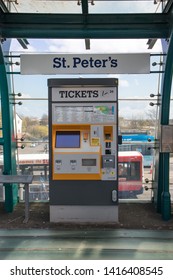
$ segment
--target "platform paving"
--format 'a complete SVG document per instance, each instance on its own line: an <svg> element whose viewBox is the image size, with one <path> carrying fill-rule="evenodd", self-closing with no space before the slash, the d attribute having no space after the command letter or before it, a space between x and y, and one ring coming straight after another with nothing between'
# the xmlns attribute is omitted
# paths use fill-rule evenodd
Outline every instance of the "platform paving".
<svg viewBox="0 0 173 280"><path fill-rule="evenodd" d="M0 233L0 259L3 260L29 260L39 260L43 259L52 260L68 259L72 260L99 259L105 260L109 259L122 260L145 260L150 259L154 260L158 259L169 260L173 260L173 231L169 231L163 230L159 231L153 230L127 230L123 229L105 230L68 230L34 229L6 230L1 228Z"/></svg>

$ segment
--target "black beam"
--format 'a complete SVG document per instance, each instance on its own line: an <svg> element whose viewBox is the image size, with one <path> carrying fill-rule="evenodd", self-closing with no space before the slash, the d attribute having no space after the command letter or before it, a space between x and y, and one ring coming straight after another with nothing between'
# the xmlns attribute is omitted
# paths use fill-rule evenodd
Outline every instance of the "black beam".
<svg viewBox="0 0 173 280"><path fill-rule="evenodd" d="M173 8L173 0L169 0L166 5L163 11L163 13L171 12L171 11Z"/></svg>
<svg viewBox="0 0 173 280"><path fill-rule="evenodd" d="M109 16L104 14L90 14L86 15L78 14L34 14L7 13L3 14L0 14L0 35L4 38L53 38L86 39L93 38L97 39L106 38L125 38L169 38L172 28L172 20L171 15L167 13L161 14L109 14Z"/></svg>
<svg viewBox="0 0 173 280"><path fill-rule="evenodd" d="M85 39L85 46L86 50L89 50L90 48L90 40L89 39Z"/></svg>
<svg viewBox="0 0 173 280"><path fill-rule="evenodd" d="M3 0L0 0L0 13L8 13L9 11Z"/></svg>
<svg viewBox="0 0 173 280"><path fill-rule="evenodd" d="M81 0L82 8L82 13L84 14L88 14L88 0Z"/></svg>
<svg viewBox="0 0 173 280"><path fill-rule="evenodd" d="M82 11L83 15L89 14L88 13L88 0L81 0L82 2L81 1L82 7ZM90 40L89 39L85 39L85 45L86 49L90 49Z"/></svg>

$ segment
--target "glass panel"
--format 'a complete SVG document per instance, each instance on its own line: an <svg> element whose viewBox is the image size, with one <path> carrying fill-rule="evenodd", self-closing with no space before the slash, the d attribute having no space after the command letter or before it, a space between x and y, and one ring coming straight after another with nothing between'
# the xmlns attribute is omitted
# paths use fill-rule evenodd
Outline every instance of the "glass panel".
<svg viewBox="0 0 173 280"><path fill-rule="evenodd" d="M37 202L48 201L49 199L49 186L46 182L40 183L42 182L35 184L30 184L29 189L29 200L30 202L34 201ZM20 197L20 201L23 201L25 196L25 191L23 188L20 192L19 199Z"/></svg>
<svg viewBox="0 0 173 280"><path fill-rule="evenodd" d="M173 124L173 89L172 91L171 99L170 106L170 124Z"/></svg>
<svg viewBox="0 0 173 280"><path fill-rule="evenodd" d="M32 116L33 118L32 122L34 123L35 121L35 126L38 125L39 125L39 117L40 119L44 118L44 115L48 115L48 102L46 97L46 100L42 100L40 97L33 99L35 98L28 97L28 100L24 98L20 98L21 103L22 101L22 105L20 106L17 105L16 107L16 111L18 115L22 118L23 117ZM28 131L28 127L24 127L26 129L22 132L26 133ZM19 101L15 101L17 102ZM35 116L35 120L34 118ZM36 134L36 131L35 132ZM36 137L37 139L37 136Z"/></svg>
<svg viewBox="0 0 173 280"><path fill-rule="evenodd" d="M2 125L2 121L1 112L0 115L0 138L4 137L3 136ZM1 150L1 146L0 148Z"/></svg>
<svg viewBox="0 0 173 280"><path fill-rule="evenodd" d="M155 135L155 121L157 106L151 106L149 105L151 98L147 101L139 100L131 99L133 100L122 101L120 98L119 105L119 122L120 130L122 131L126 131L130 129L132 131L136 131L134 130L140 131L142 132L147 131L149 135Z"/></svg>
<svg viewBox="0 0 173 280"><path fill-rule="evenodd" d="M48 0L24 0L26 1L20 0L16 0L18 1L13 1L12 3L8 3L8 5L7 6L11 13L15 12L14 13L18 12L19 13L56 13L60 14L65 13L82 13L82 10L80 5L78 5L78 1L72 1ZM10 1L5 1L8 2Z"/></svg>
<svg viewBox="0 0 173 280"><path fill-rule="evenodd" d="M170 156L170 188L171 200L173 203L173 153L171 153ZM171 96L170 109L170 124L173 125L173 84L172 86Z"/></svg>
<svg viewBox="0 0 173 280"><path fill-rule="evenodd" d="M3 147L4 146L0 145L0 175L3 174ZM3 184L0 184L0 201L4 201L5 197L3 196L5 196ZM2 118L1 109L0 112L0 138L4 137L3 136L2 129ZM2 102L1 99L0 97L0 102ZM3 104L1 103L0 103L1 105Z"/></svg>
<svg viewBox="0 0 173 280"><path fill-rule="evenodd" d="M0 146L0 175L3 174L3 146ZM5 190L3 184L0 184L0 201L4 201L5 199Z"/></svg>
<svg viewBox="0 0 173 280"><path fill-rule="evenodd" d="M108 54L115 53L142 53L144 52L151 53L151 49L148 49L147 39L90 39L90 50L86 50L85 43L83 39L28 39L29 44L27 45L28 49L24 50L16 39L13 39L11 45L11 50L13 55L20 55L20 53L68 53L72 52L73 53L110 53ZM159 39L158 39L153 47L152 52L155 52L157 54L153 54L151 58L151 71L159 71L160 56L159 52L162 52L161 43ZM21 62L18 58L13 58L12 62ZM19 71L20 63L18 63L19 67L15 66L16 70Z"/></svg>
<svg viewBox="0 0 173 280"><path fill-rule="evenodd" d="M34 175L33 180L33 184L30 185L29 193L29 197L30 201L48 201L49 199L49 182L48 184L49 176L49 167L48 146L48 142L47 140L48 136L44 137L46 138L40 138L40 142L35 141L31 141L29 142L27 137L24 141L25 148L21 150L20 148L18 149L17 158L18 174L29 175ZM24 195L24 190L22 187L19 191L19 196L21 201L23 201L25 196ZM34 128L35 127L33 123L33 130ZM32 121L32 118L30 118L30 121Z"/></svg>
<svg viewBox="0 0 173 280"><path fill-rule="evenodd" d="M119 122L120 130L122 134L122 143L119 147L119 168L123 168L121 169L122 175L119 169L119 179L120 199L135 199L146 200L151 201L152 196L151 183L147 184L147 190L145 189L144 180L147 178L152 181L152 164L154 155L153 153L153 149L155 133L155 110L151 113L149 105L149 101L147 102L145 101L133 100L133 102L125 101L119 101Z"/></svg>
<svg viewBox="0 0 173 280"><path fill-rule="evenodd" d="M155 5L154 1L150 0L138 0L140 1L135 0L131 0L127 1L123 0L124 1L119 0L105 1L101 1L97 0L99 1L94 1L95 5L93 5L89 6L89 9L90 13L103 13L101 14L108 13L150 13L161 12L161 5L157 3Z"/></svg>
<svg viewBox="0 0 173 280"><path fill-rule="evenodd" d="M88 3L88 9L90 13L148 13L161 12L166 4L160 3L163 1L145 0L89 0ZM82 7L81 0L29 0L21 1L23 0L11 1L7 0L3 2L5 2L10 12L27 13L82 13Z"/></svg>
<svg viewBox="0 0 173 280"><path fill-rule="evenodd" d="M1 185L0 183L0 202L3 202L5 199L5 188L2 183Z"/></svg>
<svg viewBox="0 0 173 280"><path fill-rule="evenodd" d="M173 154L171 154L170 157L170 188L171 202L173 202Z"/></svg>
<svg viewBox="0 0 173 280"><path fill-rule="evenodd" d="M142 194L143 196L143 163L142 158L143 160L142 154L138 152L129 152L122 151L124 152L119 152L118 159L118 170L119 190L119 198L122 199L139 199L137 198L143 199Z"/></svg>
<svg viewBox="0 0 173 280"><path fill-rule="evenodd" d="M150 99L150 95L152 93L157 94L158 80L158 75L156 74L152 74L148 75L124 75L120 76L119 81L119 100L131 99L134 100L145 99L149 99L151 100L148 100L148 103L156 100L156 98L152 98Z"/></svg>
<svg viewBox="0 0 173 280"><path fill-rule="evenodd" d="M18 171L19 174L30 174L34 175L33 182L30 186L30 201L44 201L49 199L48 182L49 173L48 158L48 129L47 100L42 100L39 98L35 100L22 100L22 106L16 108L21 116L22 124L22 134L25 140L18 143L17 161ZM24 200L24 190L25 189L21 188L19 194L20 200Z"/></svg>

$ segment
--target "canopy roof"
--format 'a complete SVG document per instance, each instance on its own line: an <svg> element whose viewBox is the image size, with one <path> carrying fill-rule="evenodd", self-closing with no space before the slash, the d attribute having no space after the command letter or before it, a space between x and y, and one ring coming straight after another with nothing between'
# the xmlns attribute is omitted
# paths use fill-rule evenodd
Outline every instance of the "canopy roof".
<svg viewBox="0 0 173 280"><path fill-rule="evenodd" d="M26 1L18 0L0 0L0 27L1 37L6 38L83 38L87 39L94 38L166 38L170 37L173 21L173 0L120 0L122 1L114 0L65 0L61 1L57 0L24 0Z"/></svg>

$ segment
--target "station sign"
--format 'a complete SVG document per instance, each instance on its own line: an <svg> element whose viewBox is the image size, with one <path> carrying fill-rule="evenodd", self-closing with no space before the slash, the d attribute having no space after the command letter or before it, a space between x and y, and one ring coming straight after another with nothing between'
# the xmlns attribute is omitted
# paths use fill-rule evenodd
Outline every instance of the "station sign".
<svg viewBox="0 0 173 280"><path fill-rule="evenodd" d="M86 54L21 54L21 74L26 75L32 75L43 74L47 75L76 74L150 74L150 53L139 53L117 54Z"/></svg>

